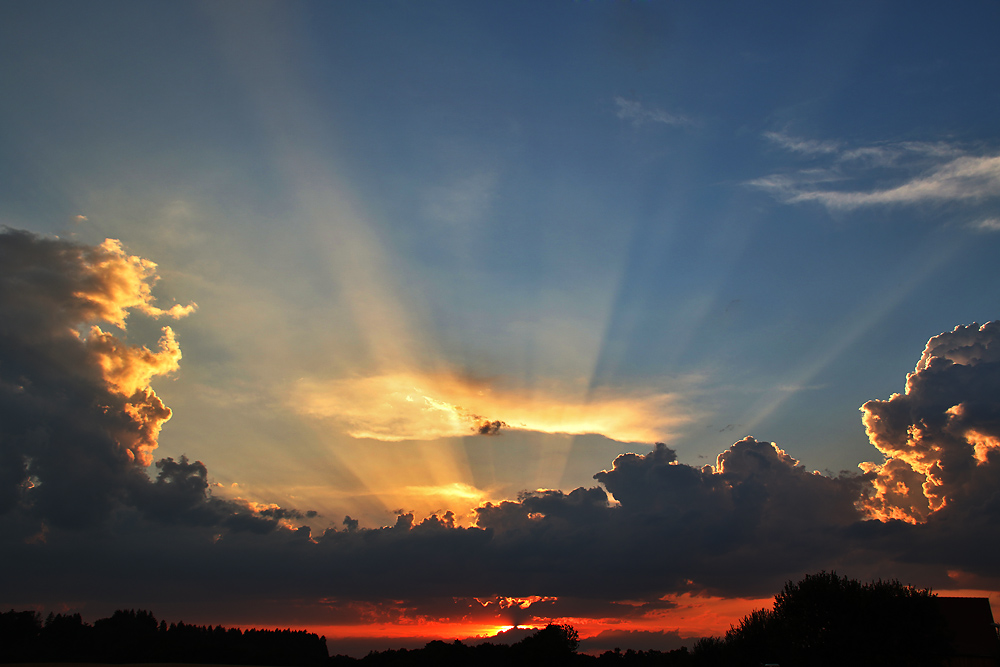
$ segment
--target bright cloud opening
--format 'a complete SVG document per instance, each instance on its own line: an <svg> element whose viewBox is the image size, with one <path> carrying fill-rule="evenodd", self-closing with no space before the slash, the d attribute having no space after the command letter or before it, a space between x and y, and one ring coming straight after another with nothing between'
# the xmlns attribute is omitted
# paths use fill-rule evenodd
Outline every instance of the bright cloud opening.
<svg viewBox="0 0 1000 667"><path fill-rule="evenodd" d="M621 442L648 442L669 440L679 426L690 421L691 416L676 393L649 391L616 394L610 391L602 391L587 399L557 389L522 391L509 390L450 374L403 373L328 381L301 379L292 394L290 403L302 414L341 421L351 437L388 441L421 440L444 437L461 437L476 434L491 435L507 428L555 434L598 434Z"/></svg>

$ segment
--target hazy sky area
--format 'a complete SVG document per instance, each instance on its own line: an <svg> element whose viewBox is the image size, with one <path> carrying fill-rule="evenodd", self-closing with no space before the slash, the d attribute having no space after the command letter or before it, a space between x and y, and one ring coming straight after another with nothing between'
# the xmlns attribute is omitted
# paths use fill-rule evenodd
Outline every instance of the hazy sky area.
<svg viewBox="0 0 1000 667"><path fill-rule="evenodd" d="M1000 5L994 2L317 2L0 1L0 226L0 430L0 607L82 611L89 618L140 606L172 621L320 628L329 637L463 637L556 618L634 648L673 647L684 637L718 632L801 574L827 568L857 578L896 577L914 585L1000 597L1000 507L1000 323L1000 221Z"/></svg>

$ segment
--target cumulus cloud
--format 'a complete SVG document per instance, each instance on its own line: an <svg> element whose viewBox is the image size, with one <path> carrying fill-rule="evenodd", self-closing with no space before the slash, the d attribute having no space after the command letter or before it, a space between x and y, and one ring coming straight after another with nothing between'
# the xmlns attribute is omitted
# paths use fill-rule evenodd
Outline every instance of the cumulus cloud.
<svg viewBox="0 0 1000 667"><path fill-rule="evenodd" d="M102 371L104 378L114 391L124 396L129 396L147 387L154 376L169 374L178 369L181 356L181 352L173 331L168 327L163 327L163 335L158 344L158 353L141 346L129 346L111 334L103 331L95 324L86 339L87 346L92 352Z"/></svg>
<svg viewBox="0 0 1000 667"><path fill-rule="evenodd" d="M417 440L474 435L496 435L508 428L551 433L580 434L593 433L624 442L648 442L669 439L677 428L691 419L691 412L677 394L653 391L647 392L616 393L609 390L596 393L586 401L558 388L517 391L452 374L402 372L392 374L328 381L302 379L291 394L290 405L299 413L319 418L329 418L341 422L352 437L388 441Z"/></svg>
<svg viewBox="0 0 1000 667"><path fill-rule="evenodd" d="M166 326L155 350L129 343L122 337L101 328L100 324L115 326L123 333L131 312L154 318L179 318L194 311L196 305L157 307L151 291L158 278L155 263L126 253L119 241L109 240L94 247L12 230L0 233L0 359L0 514L15 512L26 520L26 530L94 525L106 521L116 511L126 507L159 521L222 525L241 519L243 528L255 528L258 520L273 528L280 519L242 503L213 499L208 491L207 472L200 462L161 460L156 481L151 481L143 468L152 464L160 430L172 415L149 384L157 377L176 371L182 355L174 332Z"/></svg>
<svg viewBox="0 0 1000 667"><path fill-rule="evenodd" d="M836 535L860 518L855 506L863 481L858 475L832 478L809 472L772 444L747 437L719 456L716 466L698 468L678 463L674 451L660 443L648 454L627 454L617 457L611 468L594 476L604 486L567 492L551 490L528 493L518 499L479 507L477 526L491 531L499 549L521 554L559 566L510 572L511 578L560 595L575 591L575 581L587 581L591 590L606 596L647 596L652 589L664 593L692 587L737 591L746 571L753 571L756 578L799 569L843 551ZM628 554L655 554L657 566L654 570L639 565ZM617 502L609 504L605 488Z"/></svg>
<svg viewBox="0 0 1000 667"><path fill-rule="evenodd" d="M954 202L979 202L1000 196L1000 155L971 155L959 147L945 143L903 142L848 148L837 142L805 139L778 132L767 132L764 136L784 149L824 161L794 172L774 174L751 181L750 185L767 191L785 203L818 202L830 209L849 210L867 206ZM891 185L874 187L869 184L877 176L882 179L891 176Z"/></svg>
<svg viewBox="0 0 1000 667"><path fill-rule="evenodd" d="M863 421L871 443L887 458L882 464L865 464L865 470L875 475L876 492L866 505L874 516L920 522L951 503L969 502L996 474L993 470L1000 459L1000 321L980 325L974 323L931 338L913 372L908 375L904 391L885 400L871 400L862 406Z"/></svg>

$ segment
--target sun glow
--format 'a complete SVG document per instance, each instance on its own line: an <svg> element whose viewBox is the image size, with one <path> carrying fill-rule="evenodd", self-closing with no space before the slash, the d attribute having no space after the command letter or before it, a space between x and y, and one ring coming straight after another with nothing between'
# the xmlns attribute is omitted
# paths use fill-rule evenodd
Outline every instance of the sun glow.
<svg viewBox="0 0 1000 667"><path fill-rule="evenodd" d="M690 421L692 417L677 394L660 391L617 392L606 390L586 395L585 388L555 386L528 390L507 388L494 383L443 373L400 372L375 376L326 381L302 379L289 397L291 406L301 414L340 421L351 437L394 441L495 434L507 428L555 434L598 434L622 442L648 442L669 440L679 426Z"/></svg>
<svg viewBox="0 0 1000 667"><path fill-rule="evenodd" d="M457 639L470 643L493 640L501 633L516 629L537 630L551 623L572 625L584 640L608 631L676 632L681 637L721 636L742 618L754 610L771 606L774 598L730 598L684 593L665 596L662 600L666 606L632 616L600 617L561 615L552 616L534 615L525 607L525 618L514 626L500 617L507 609L502 609L499 600L521 608L517 601L548 601L556 599L536 596L521 598L477 598L486 615L462 613L462 618L438 619L422 616L411 619L335 625L313 625L306 629L327 637L335 647L337 642L363 638L380 639L389 647L395 641L400 645L407 640L428 641L435 639L450 641Z"/></svg>

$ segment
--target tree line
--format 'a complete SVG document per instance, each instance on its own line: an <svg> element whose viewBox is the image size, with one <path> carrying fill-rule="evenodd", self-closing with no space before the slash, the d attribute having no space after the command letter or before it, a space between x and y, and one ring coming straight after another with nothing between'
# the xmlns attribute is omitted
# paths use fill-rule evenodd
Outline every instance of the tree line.
<svg viewBox="0 0 1000 667"><path fill-rule="evenodd" d="M305 631L226 628L157 621L152 613L142 610L118 610L110 617L97 620L91 625L84 622L79 614L49 614L44 621L36 611L10 611L0 614L0 662L6 662L184 663L258 665L279 665L293 667L325 666L329 658L325 638Z"/></svg>
<svg viewBox="0 0 1000 667"><path fill-rule="evenodd" d="M207 664L345 667L352 664L367 667L441 666L570 665L654 665L666 667L734 667L779 664L783 667L853 665L929 667L942 664L952 651L945 621L931 591L906 586L894 580L863 583L825 571L785 585L771 608L752 612L721 637L703 638L688 648L664 652L614 649L596 656L579 653L579 634L569 625L550 624L513 645L433 641L421 649L374 651L362 658L328 654L325 638L300 630L249 630L159 622L147 611L116 611L113 616L88 625L78 615L50 615L43 621L37 612L15 611L0 614L0 662L202 663Z"/></svg>

